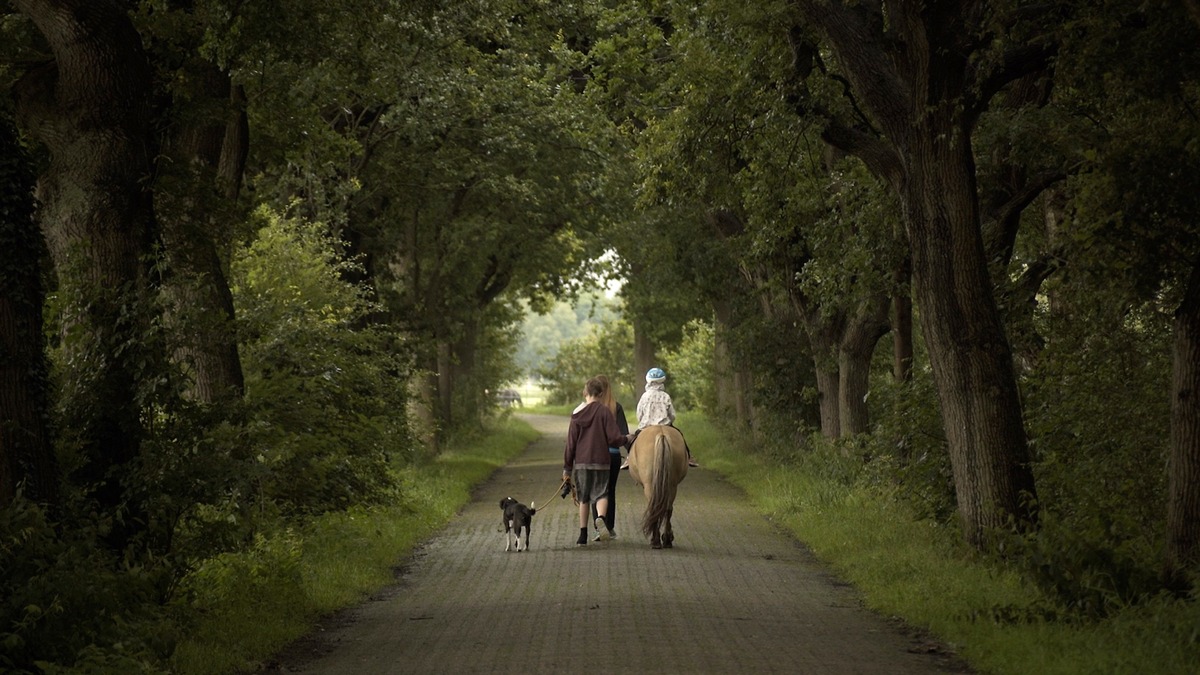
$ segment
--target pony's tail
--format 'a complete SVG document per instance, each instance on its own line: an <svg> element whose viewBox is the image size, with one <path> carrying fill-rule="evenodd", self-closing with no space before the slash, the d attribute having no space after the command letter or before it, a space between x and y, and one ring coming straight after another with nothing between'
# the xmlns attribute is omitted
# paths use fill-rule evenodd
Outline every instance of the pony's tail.
<svg viewBox="0 0 1200 675"><path fill-rule="evenodd" d="M651 494L644 513L642 524L642 529L644 536L651 537L656 525L665 518L671 505L669 496L672 476L671 447L665 434L660 434L655 440L649 480L647 484L651 486Z"/></svg>

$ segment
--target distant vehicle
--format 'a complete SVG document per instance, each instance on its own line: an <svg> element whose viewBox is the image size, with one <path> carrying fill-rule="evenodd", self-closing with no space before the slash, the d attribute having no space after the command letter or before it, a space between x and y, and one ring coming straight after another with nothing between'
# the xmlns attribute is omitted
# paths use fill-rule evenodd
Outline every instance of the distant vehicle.
<svg viewBox="0 0 1200 675"><path fill-rule="evenodd" d="M515 406L519 407L523 406L520 394L514 389L503 389L498 391L496 395L499 402L503 407L511 407Z"/></svg>

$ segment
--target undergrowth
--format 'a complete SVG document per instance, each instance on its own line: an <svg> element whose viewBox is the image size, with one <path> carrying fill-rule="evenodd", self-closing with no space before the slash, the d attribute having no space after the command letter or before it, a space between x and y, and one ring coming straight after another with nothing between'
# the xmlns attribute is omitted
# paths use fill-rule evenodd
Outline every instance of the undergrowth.
<svg viewBox="0 0 1200 675"><path fill-rule="evenodd" d="M184 580L187 592L180 595L176 609L191 622L188 638L179 644L170 663L173 673L204 675L252 669L292 640L304 634L319 616L353 604L393 580L396 566L422 541L453 516L470 497L470 491L534 440L537 433L524 422L510 418L502 427L486 436L447 449L435 461L399 469L401 502L327 514L295 527L260 536L250 550L212 559Z"/></svg>

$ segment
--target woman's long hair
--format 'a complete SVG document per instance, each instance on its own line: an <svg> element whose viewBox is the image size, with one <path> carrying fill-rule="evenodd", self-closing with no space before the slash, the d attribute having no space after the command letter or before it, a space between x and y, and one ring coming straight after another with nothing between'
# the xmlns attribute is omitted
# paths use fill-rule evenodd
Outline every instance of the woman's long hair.
<svg viewBox="0 0 1200 675"><path fill-rule="evenodd" d="M598 399L616 416L616 400L613 395L610 382L605 375L597 375L594 379L599 380L603 386L603 391Z"/></svg>

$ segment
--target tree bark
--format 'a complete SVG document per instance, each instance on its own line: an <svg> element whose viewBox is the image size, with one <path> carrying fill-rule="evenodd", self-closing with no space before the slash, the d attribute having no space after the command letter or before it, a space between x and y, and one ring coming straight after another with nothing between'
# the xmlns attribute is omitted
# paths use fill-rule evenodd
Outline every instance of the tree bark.
<svg viewBox="0 0 1200 675"><path fill-rule="evenodd" d="M832 318L822 318L818 311L798 305L796 309L803 318L809 342L817 385L821 432L824 437L837 440L841 435L843 426L841 406L842 396L841 392L842 380L839 369L838 358L838 344L844 321L840 316Z"/></svg>
<svg viewBox="0 0 1200 675"><path fill-rule="evenodd" d="M908 188L903 199L913 239L914 284L922 314L922 328L928 349L948 440L961 522L967 541L978 547L985 547L989 530L1006 526L1009 515L1026 522L1034 517L1031 508L1035 492L1011 352L996 307L979 231L975 200L973 160L967 143L945 141L954 131L941 138L931 133L922 148L924 156L910 167Z"/></svg>
<svg viewBox="0 0 1200 675"><path fill-rule="evenodd" d="M156 208L168 260L165 290L169 305L168 322L177 342L176 357L191 374L191 397L206 404L241 397L244 392L244 381L234 326L234 306L218 244L225 246L231 236L228 224L234 219L233 203L239 193L247 150L246 117L239 98L241 90L232 86L228 75L209 62L196 59L188 68L195 91L188 92L193 108L176 102L176 125L164 148L165 161L159 161Z"/></svg>
<svg viewBox="0 0 1200 675"><path fill-rule="evenodd" d="M480 327L480 319L473 318L464 322L459 337L452 346L452 368L453 390L458 393L451 398L457 406L456 416L462 424L468 422L482 425L482 415L484 388L477 380L478 366L478 347Z"/></svg>
<svg viewBox="0 0 1200 675"><path fill-rule="evenodd" d="M870 425L868 398L871 361L878 342L890 330L886 320L889 303L885 295L865 303L858 313L847 324L839 344L838 353L840 432L842 436L870 432Z"/></svg>
<svg viewBox="0 0 1200 675"><path fill-rule="evenodd" d="M453 413L454 385L454 355L452 345L446 338L439 338L436 343L436 387L438 428L442 430L451 429L455 421Z"/></svg>
<svg viewBox="0 0 1200 675"><path fill-rule="evenodd" d="M14 0L14 5L33 20L52 50L55 61L25 74L15 88L20 124L49 149L50 162L39 181L40 219L59 279L59 292L65 299L64 363L68 364L64 429L76 435L85 462L75 478L88 487L102 508L111 511L122 504L121 469L138 454L142 435L137 380L148 364L157 362L145 340L148 312L147 291L152 215L146 184L154 154L150 118L151 71L124 3L88 0ZM114 532L110 544L121 547L128 532ZM124 519L126 528L134 527L132 519Z"/></svg>
<svg viewBox="0 0 1200 675"><path fill-rule="evenodd" d="M907 256L894 272L894 284L895 288L891 311L893 350L893 377L896 382L906 383L911 381L914 355L913 336L913 308L911 296L911 261Z"/></svg>
<svg viewBox="0 0 1200 675"><path fill-rule="evenodd" d="M736 387L734 380L731 356L726 333L728 329L718 316L714 321L714 382L717 410L718 415L724 418L733 417L735 413L736 404L734 400ZM644 392L644 382L640 390Z"/></svg>
<svg viewBox="0 0 1200 675"><path fill-rule="evenodd" d="M825 438L834 439L840 438L842 431L841 413L840 404L842 398L841 393L841 377L836 365L832 367L828 365L817 365L818 363L825 364L825 359L814 358L814 364L818 394L818 406L820 417L821 433Z"/></svg>
<svg viewBox="0 0 1200 675"><path fill-rule="evenodd" d="M1200 564L1200 264L1192 268L1183 300L1175 313L1174 326L1170 450L1168 466L1167 540L1165 575L1168 585L1179 590L1186 588L1186 570Z"/></svg>
<svg viewBox="0 0 1200 675"><path fill-rule="evenodd" d="M715 380L717 391L718 406L722 415L732 415L736 428L749 430L754 428L754 412L751 396L753 381L752 376L737 365L730 351L728 337L733 316L731 307L726 303L714 303L714 330L716 365L717 374Z"/></svg>
<svg viewBox="0 0 1200 675"><path fill-rule="evenodd" d="M645 374L651 368L656 366L657 356L655 346L644 326L644 320L636 317L632 321L634 334L634 387L635 401L639 401L645 390Z"/></svg>
<svg viewBox="0 0 1200 675"><path fill-rule="evenodd" d="M45 257L45 242L34 219L34 178L32 169L9 120L0 115L0 249L6 252L5 270L0 275L0 507L10 504L19 486L25 497L38 503L53 504L58 502L58 473L46 421L48 416L48 371L42 315L45 293L42 285L41 266Z"/></svg>

